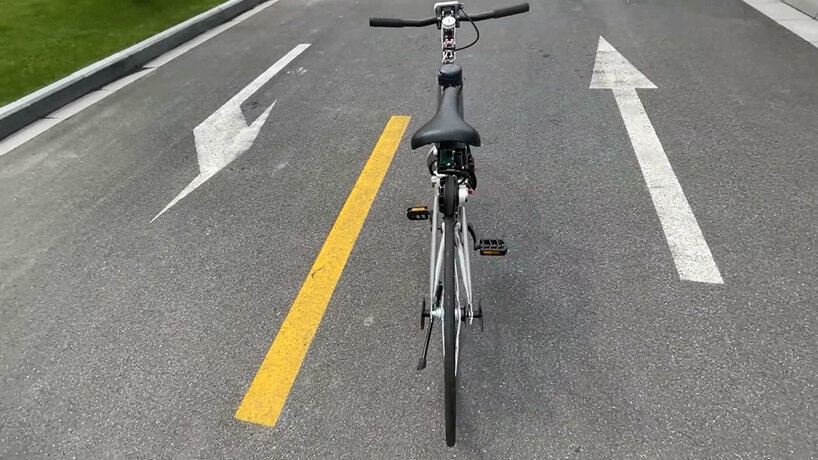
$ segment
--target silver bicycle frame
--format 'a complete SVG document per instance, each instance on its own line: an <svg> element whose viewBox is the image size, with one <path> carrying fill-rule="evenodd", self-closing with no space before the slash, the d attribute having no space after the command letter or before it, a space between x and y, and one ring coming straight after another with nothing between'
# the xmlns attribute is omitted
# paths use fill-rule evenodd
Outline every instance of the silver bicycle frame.
<svg viewBox="0 0 818 460"><path fill-rule="evenodd" d="M455 372L456 374L459 355L459 338L464 308L469 322L473 321L473 311L471 273L468 239L468 226L465 205L468 200L468 187L464 185L458 185L459 206L454 227L455 285L455 319L457 323L455 343ZM442 331L443 349L445 355L445 333L443 309L443 297L446 293L442 294L440 299L435 298L436 287L441 283L444 258L444 247L445 229L440 218L439 202L440 198L440 185L446 175L434 174L432 178L432 184L434 191L431 218L430 264L429 269L431 315L440 321ZM461 285L465 293L465 300L460 296Z"/></svg>

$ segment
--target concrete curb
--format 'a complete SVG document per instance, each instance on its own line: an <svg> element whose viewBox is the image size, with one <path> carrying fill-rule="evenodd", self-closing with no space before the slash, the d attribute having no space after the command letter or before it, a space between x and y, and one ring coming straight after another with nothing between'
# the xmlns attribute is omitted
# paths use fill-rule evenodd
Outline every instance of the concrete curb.
<svg viewBox="0 0 818 460"><path fill-rule="evenodd" d="M818 0L783 0L783 2L795 8L813 18L818 19Z"/></svg>
<svg viewBox="0 0 818 460"><path fill-rule="evenodd" d="M268 0L231 0L199 15L149 38L124 50L79 70L64 78L3 107L0 107L0 140L80 97L134 72L146 63L209 30L224 23Z"/></svg>

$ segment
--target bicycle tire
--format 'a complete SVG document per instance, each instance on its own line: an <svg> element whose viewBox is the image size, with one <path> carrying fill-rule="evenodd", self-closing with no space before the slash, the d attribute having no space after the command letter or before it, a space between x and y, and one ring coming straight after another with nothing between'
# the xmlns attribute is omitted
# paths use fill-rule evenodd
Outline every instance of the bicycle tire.
<svg viewBox="0 0 818 460"><path fill-rule="evenodd" d="M452 193L457 187L457 180L452 176L448 176L444 183L444 234L443 288L444 342L444 394L446 442L449 447L454 446L456 441L456 341L457 328L455 311L456 307L455 286L456 281L454 260L455 256L454 241L456 214L456 194Z"/></svg>

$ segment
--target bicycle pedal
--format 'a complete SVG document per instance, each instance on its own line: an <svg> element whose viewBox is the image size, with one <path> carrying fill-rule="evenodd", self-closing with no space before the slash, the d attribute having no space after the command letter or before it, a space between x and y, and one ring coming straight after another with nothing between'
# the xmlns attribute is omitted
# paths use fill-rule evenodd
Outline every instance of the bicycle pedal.
<svg viewBox="0 0 818 460"><path fill-rule="evenodd" d="M506 255L508 249L507 248L504 241L500 239L481 239L478 244L476 249L479 249L480 255L489 256L502 256Z"/></svg>
<svg viewBox="0 0 818 460"><path fill-rule="evenodd" d="M411 207L407 209L407 218L410 220L428 220L430 216L427 206L418 206L416 207Z"/></svg>

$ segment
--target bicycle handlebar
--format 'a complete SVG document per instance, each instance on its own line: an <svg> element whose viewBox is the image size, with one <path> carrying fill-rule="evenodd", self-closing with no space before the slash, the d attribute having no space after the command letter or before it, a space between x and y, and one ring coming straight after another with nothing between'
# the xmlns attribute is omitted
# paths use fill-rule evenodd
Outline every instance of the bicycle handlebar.
<svg viewBox="0 0 818 460"><path fill-rule="evenodd" d="M466 20L470 19L475 22L490 19L497 19L513 15L524 13L529 11L529 3L523 3L515 6L497 9L492 11L469 16L468 18L461 13L457 16L459 20ZM412 27L422 27L437 24L437 18L433 17L431 18L416 20L407 20L391 18L370 18L370 27L389 27L393 28Z"/></svg>
<svg viewBox="0 0 818 460"><path fill-rule="evenodd" d="M370 27L390 27L394 28L411 27L421 27L436 24L437 18L432 18L417 20L408 20L388 18L370 18Z"/></svg>
<svg viewBox="0 0 818 460"><path fill-rule="evenodd" d="M496 9L492 11L493 18L498 19L500 18L518 14L521 14L529 11L529 3L523 3L521 4L504 8Z"/></svg>

